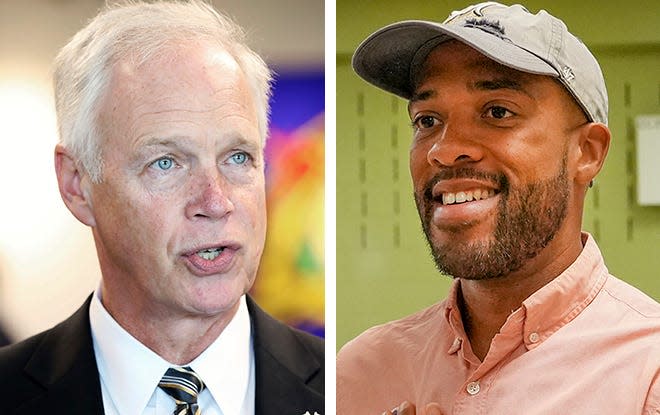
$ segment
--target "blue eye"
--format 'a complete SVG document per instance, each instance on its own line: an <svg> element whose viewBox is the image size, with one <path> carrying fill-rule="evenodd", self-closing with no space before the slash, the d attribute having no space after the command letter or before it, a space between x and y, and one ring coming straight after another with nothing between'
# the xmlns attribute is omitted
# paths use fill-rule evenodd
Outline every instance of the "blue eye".
<svg viewBox="0 0 660 415"><path fill-rule="evenodd" d="M171 169L174 165L174 162L172 158L168 157L162 157L154 162L152 165L161 170L167 170Z"/></svg>
<svg viewBox="0 0 660 415"><path fill-rule="evenodd" d="M241 165L246 163L248 161L249 157L246 153L243 152L239 152L234 154L230 157L230 159L233 163Z"/></svg>

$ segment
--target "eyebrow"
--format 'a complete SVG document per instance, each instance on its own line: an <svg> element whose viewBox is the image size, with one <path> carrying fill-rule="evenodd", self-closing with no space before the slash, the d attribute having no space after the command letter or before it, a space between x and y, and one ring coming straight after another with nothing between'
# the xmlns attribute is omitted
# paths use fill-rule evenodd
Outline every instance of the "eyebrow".
<svg viewBox="0 0 660 415"><path fill-rule="evenodd" d="M484 72L483 80L476 81L473 85L468 86L472 88L483 91L490 91L503 89L507 89L523 93L529 96L530 94L525 87L528 83L529 79L527 78L525 73L506 66L487 58L475 60L471 63L470 67Z"/></svg>
<svg viewBox="0 0 660 415"><path fill-rule="evenodd" d="M526 86L527 84L523 78L522 82L521 80L508 77L493 78L495 79L476 81L472 87L477 90L484 91L507 90L515 91L523 94L531 98L535 98Z"/></svg>
<svg viewBox="0 0 660 415"><path fill-rule="evenodd" d="M409 105L414 102L427 100L437 95L437 92L434 90L428 89L430 90L424 90L420 92L417 92L413 93L412 97L410 98Z"/></svg>
<svg viewBox="0 0 660 415"><path fill-rule="evenodd" d="M185 136L150 136L142 141L139 146L140 148L136 154L136 159L146 156L159 149L170 149L179 152L190 154L199 146L195 139ZM264 149L259 142L254 142L245 138L241 135L229 135L223 142L220 148L216 147L217 150L221 148L225 151L234 148L241 148L256 155L263 154Z"/></svg>
<svg viewBox="0 0 660 415"><path fill-rule="evenodd" d="M516 91L531 97L531 95L525 87L528 82L525 77L525 73L501 64L485 57L475 60L469 64L469 68L481 71L482 75L479 76L483 79L468 85L468 88L481 91L492 91L506 89ZM436 91L432 90L423 90L418 92L414 92L409 102L408 107L414 102L427 100L437 95Z"/></svg>
<svg viewBox="0 0 660 415"><path fill-rule="evenodd" d="M150 136L138 141L138 147L144 149L152 148L165 147L179 148L186 147L187 142L190 141L186 137L178 136Z"/></svg>
<svg viewBox="0 0 660 415"><path fill-rule="evenodd" d="M522 84L518 81L513 79L507 78L498 78L496 79L488 80L484 80L478 81L474 83L473 88L479 90L490 90L509 89L517 91L526 92Z"/></svg>
<svg viewBox="0 0 660 415"><path fill-rule="evenodd" d="M507 73L495 76L490 79L486 79L475 81L474 83L468 84L468 89L480 91L510 90L522 93L527 96L532 97L531 93L525 88L526 82L523 80L519 80L520 76L514 78ZM408 110L410 110L411 105L416 102L423 101L433 98L437 95L437 91L429 89L413 93L411 98L408 103ZM480 68L484 68L484 65L475 65ZM497 72L502 72L501 70Z"/></svg>

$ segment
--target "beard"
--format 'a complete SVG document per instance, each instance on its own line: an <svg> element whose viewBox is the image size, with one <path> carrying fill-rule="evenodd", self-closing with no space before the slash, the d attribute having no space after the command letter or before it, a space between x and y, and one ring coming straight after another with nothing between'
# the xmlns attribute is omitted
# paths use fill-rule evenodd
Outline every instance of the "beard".
<svg viewBox="0 0 660 415"><path fill-rule="evenodd" d="M567 161L565 156L559 173L553 178L528 184L519 188L511 188L508 179L502 174L488 174L469 168L444 171L435 176L427 185L422 195L415 195L415 199L429 247L438 270L455 278L475 280L491 279L505 276L518 270L528 261L538 255L552 240L559 229L567 214L569 191L569 184L567 176ZM432 188L440 179L459 178L476 178L497 183L500 192L495 229L489 241L464 242L457 238L446 238L452 242L446 243L435 243L432 234L433 205ZM444 231L458 235L464 228L460 226L443 228Z"/></svg>

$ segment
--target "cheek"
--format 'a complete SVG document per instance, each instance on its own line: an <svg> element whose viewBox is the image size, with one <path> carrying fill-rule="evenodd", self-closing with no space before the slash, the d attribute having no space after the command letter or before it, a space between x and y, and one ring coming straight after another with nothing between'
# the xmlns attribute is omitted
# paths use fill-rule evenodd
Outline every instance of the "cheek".
<svg viewBox="0 0 660 415"><path fill-rule="evenodd" d="M410 160L409 167L412 181L415 190L421 187L423 187L428 179L427 175L431 174L431 167L428 162L427 157L427 150L421 146L417 145L413 145L410 150Z"/></svg>
<svg viewBox="0 0 660 415"><path fill-rule="evenodd" d="M240 197L240 203L235 203L236 209L235 213L237 221L240 223L241 231L245 233L245 242L249 258L251 263L258 264L264 248L266 238L267 216L265 192L255 189L252 191L244 192Z"/></svg>
<svg viewBox="0 0 660 415"><path fill-rule="evenodd" d="M267 220L267 212L266 205L265 192L260 192L254 196L254 200L251 207L253 211L252 214L254 218L257 227L263 229L264 234Z"/></svg>
<svg viewBox="0 0 660 415"><path fill-rule="evenodd" d="M174 222L171 217L176 205L171 198L155 195L141 191L133 191L129 188L116 186L111 186L99 201L103 204L98 215L100 229L107 235L110 243L118 242L126 245L125 249L136 251L136 253L144 253L154 246L161 236L167 234L166 227Z"/></svg>
<svg viewBox="0 0 660 415"><path fill-rule="evenodd" d="M491 137L491 142L488 146L488 150L498 169L504 174L513 186L521 186L528 183L546 179L555 175L562 159L564 138L552 125L540 122L536 124L532 123L523 128Z"/></svg>
<svg viewBox="0 0 660 415"><path fill-rule="evenodd" d="M262 180L257 180L249 185L239 187L234 189L231 199L234 204L238 214L246 224L255 229L265 228L266 220L266 200L264 184Z"/></svg>

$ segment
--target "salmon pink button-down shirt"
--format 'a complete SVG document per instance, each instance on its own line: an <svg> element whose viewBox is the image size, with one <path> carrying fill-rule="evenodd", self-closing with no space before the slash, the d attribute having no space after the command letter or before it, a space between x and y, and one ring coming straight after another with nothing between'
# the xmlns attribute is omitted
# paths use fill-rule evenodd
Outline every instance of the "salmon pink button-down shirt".
<svg viewBox="0 0 660 415"><path fill-rule="evenodd" d="M370 329L344 347L337 357L337 414L342 415L379 415L407 399L421 408L432 402L440 404L443 414L534 415L579 415L592 414L605 415L660 414L660 304L608 273L597 245L591 237L585 234L583 252L567 270L525 300L521 307L513 312L493 340L483 363L472 352L457 306L460 280L454 284L447 300L408 317Z"/></svg>

